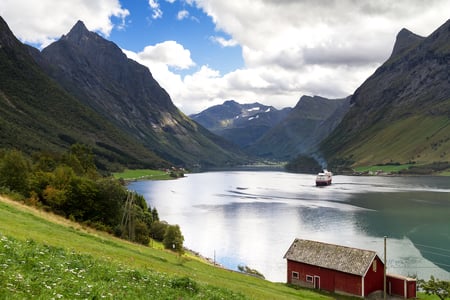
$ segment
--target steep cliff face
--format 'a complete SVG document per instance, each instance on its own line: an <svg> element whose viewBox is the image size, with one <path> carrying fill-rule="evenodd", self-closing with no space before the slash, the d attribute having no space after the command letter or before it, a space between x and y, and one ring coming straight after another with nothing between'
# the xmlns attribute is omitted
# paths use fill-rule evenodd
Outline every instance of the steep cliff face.
<svg viewBox="0 0 450 300"><path fill-rule="evenodd" d="M113 168L117 165L148 167L158 167L168 165L163 160L118 129L110 122L65 91L62 87L46 75L30 54L44 61L38 50L24 45L16 39L4 21L0 17L0 148L17 148L29 154L39 151L59 152L69 148L71 144L77 142L86 144L92 147L97 156L99 166L105 168Z"/></svg>
<svg viewBox="0 0 450 300"><path fill-rule="evenodd" d="M195 165L210 166L236 163L239 159L232 149L225 150L217 144L226 145L223 141L207 132L204 128L193 122L175 107L166 91L157 83L148 69L134 61L127 58L117 45L86 29L83 23L79 21L68 34L63 36L60 40L50 45L41 52L46 61L38 61L51 77L62 85L69 92L81 101L131 135L157 154L175 164L191 166Z"/></svg>
<svg viewBox="0 0 450 300"><path fill-rule="evenodd" d="M416 46L426 38L419 36L404 28L397 34L397 35L393 50L391 54L391 58L398 56L400 56L409 50L415 47Z"/></svg>
<svg viewBox="0 0 450 300"><path fill-rule="evenodd" d="M222 104L211 107L197 114L189 116L194 120L216 134L223 137L228 140L241 147L247 147L253 144L262 136L287 116L291 108L286 108L279 110L271 106L267 106L259 103L245 104L241 104L233 100L228 100Z"/></svg>
<svg viewBox="0 0 450 300"><path fill-rule="evenodd" d="M404 29L399 33L391 56L384 64L357 89L351 99L351 108L339 126L323 143L321 149L331 159L345 160L351 164L367 164L415 161L419 162L446 161L450 160L450 131L449 127L450 99L450 21L448 21L428 37L423 38Z"/></svg>
<svg viewBox="0 0 450 300"><path fill-rule="evenodd" d="M296 106L291 110L286 118L266 133L264 136L248 149L248 151L257 155L269 158L288 160L293 158L300 154L308 155L316 152L316 147L339 123L349 108L349 98L332 100L316 96L312 97L308 96L302 96Z"/></svg>

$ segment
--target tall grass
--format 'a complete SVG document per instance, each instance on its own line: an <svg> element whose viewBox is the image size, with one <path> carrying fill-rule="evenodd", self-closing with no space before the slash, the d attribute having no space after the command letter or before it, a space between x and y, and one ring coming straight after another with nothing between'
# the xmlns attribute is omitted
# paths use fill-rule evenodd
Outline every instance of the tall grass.
<svg viewBox="0 0 450 300"><path fill-rule="evenodd" d="M321 294L313 291L291 288L282 283L275 283L213 266L196 257L185 255L181 257L168 251L130 243L91 229L87 229L66 219L25 206L0 197L0 298L26 299L30 298L45 299L79 299L83 298L98 299L238 299L246 298L255 299L334 299L333 295Z"/></svg>
<svg viewBox="0 0 450 300"><path fill-rule="evenodd" d="M126 265L116 264L88 255L66 250L61 248L38 244L32 240L20 241L10 237L0 234L0 294L6 298L76 299L200 299L245 299L243 295L230 290L205 284L200 284L188 277L170 276L166 274L151 270L141 270L132 268Z"/></svg>

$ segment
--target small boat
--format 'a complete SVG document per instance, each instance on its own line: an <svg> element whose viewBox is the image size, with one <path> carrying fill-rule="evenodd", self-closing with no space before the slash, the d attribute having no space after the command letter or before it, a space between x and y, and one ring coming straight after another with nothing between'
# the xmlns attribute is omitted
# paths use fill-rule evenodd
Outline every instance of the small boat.
<svg viewBox="0 0 450 300"><path fill-rule="evenodd" d="M316 178L316 186L322 186L331 185L332 179L332 172L330 172L326 170L322 171L324 172L318 173L318 174Z"/></svg>

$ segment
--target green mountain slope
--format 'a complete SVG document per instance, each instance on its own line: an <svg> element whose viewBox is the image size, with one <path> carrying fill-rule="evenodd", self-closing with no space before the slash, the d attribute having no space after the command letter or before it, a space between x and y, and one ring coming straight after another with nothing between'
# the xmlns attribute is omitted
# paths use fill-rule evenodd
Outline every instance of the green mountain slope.
<svg viewBox="0 0 450 300"><path fill-rule="evenodd" d="M297 104L282 121L275 126L264 135L255 143L247 149L251 153L259 156L278 159L287 160L291 159L301 154L309 154L314 153L317 146L338 124L348 109L349 99L328 99L317 96L312 97L308 96L302 96Z"/></svg>
<svg viewBox="0 0 450 300"><path fill-rule="evenodd" d="M160 158L133 139L128 137L109 122L94 111L81 103L69 94L45 74L29 54L29 49L17 40L9 29L6 23L0 17L0 147L17 148L29 154L38 151L60 152L62 149L66 149L76 141L91 146L99 158L98 165L104 168L113 168L118 165L157 167L168 165Z"/></svg>
<svg viewBox="0 0 450 300"><path fill-rule="evenodd" d="M397 162L401 163L414 162L421 164L450 161L450 21L448 21L427 38L420 37L403 28L398 35L391 57L357 89L351 99L351 108L339 125L321 145L321 149L333 167L344 166L370 165Z"/></svg>

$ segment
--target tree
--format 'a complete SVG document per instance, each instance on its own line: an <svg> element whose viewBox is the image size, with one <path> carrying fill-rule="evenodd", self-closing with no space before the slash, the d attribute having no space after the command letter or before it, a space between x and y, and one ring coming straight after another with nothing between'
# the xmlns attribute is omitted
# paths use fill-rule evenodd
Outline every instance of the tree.
<svg viewBox="0 0 450 300"><path fill-rule="evenodd" d="M39 153L35 153L32 155L33 163L33 171L36 172L40 171L45 172L50 172L54 171L58 164L58 159L56 154L52 154L47 152L37 152Z"/></svg>
<svg viewBox="0 0 450 300"><path fill-rule="evenodd" d="M159 216L158 212L155 207L153 209L150 209L150 206L148 210L150 211L151 210L152 218L154 222L157 221L159 221Z"/></svg>
<svg viewBox="0 0 450 300"><path fill-rule="evenodd" d="M127 192L125 188L117 181L110 178L105 178L97 181L97 185L99 192L95 205L97 211L96 214L98 220L108 226L113 227L116 225L120 224L123 212L122 209L125 202L127 198Z"/></svg>
<svg viewBox="0 0 450 300"><path fill-rule="evenodd" d="M148 228L146 224L140 220L137 220L135 226L135 240L136 242L144 245L148 245L150 241L150 233Z"/></svg>
<svg viewBox="0 0 450 300"><path fill-rule="evenodd" d="M450 298L450 282L448 281L442 281L438 279L435 279L434 276L431 276L429 281L420 280L419 283L420 287L424 290L427 295L434 295L438 296L441 300L443 300L447 298Z"/></svg>
<svg viewBox="0 0 450 300"><path fill-rule="evenodd" d="M74 170L77 175L82 175L87 176L93 178L98 178L99 176L95 163L93 153L91 148L86 145L77 143L77 144L72 145L68 153L65 157L65 163L70 166Z"/></svg>
<svg viewBox="0 0 450 300"><path fill-rule="evenodd" d="M63 208L64 212L66 216L71 216L77 220L82 221L90 221L102 223L98 215L102 213L102 209L98 207L98 201L97 201L99 192L96 183L87 177L75 176L72 179L68 188L68 198Z"/></svg>
<svg viewBox="0 0 450 300"><path fill-rule="evenodd" d="M150 231L151 231L151 237L156 240L159 241L163 241L166 230L169 225L167 222L163 221L154 221L152 224Z"/></svg>
<svg viewBox="0 0 450 300"><path fill-rule="evenodd" d="M29 163L21 152L17 150L10 150L5 152L5 153L0 161L0 187L4 187L16 192L20 193L23 195L27 194L28 188L28 178L30 167Z"/></svg>
<svg viewBox="0 0 450 300"><path fill-rule="evenodd" d="M169 225L166 229L166 231L164 235L163 244L166 249L170 249L181 254L183 253L183 246L184 238L181 232L179 225Z"/></svg>
<svg viewBox="0 0 450 300"><path fill-rule="evenodd" d="M62 213L62 208L67 200L67 191L63 189L59 189L52 186L48 185L43 192L43 196L45 200L47 205L48 205L55 211L59 213Z"/></svg>
<svg viewBox="0 0 450 300"><path fill-rule="evenodd" d="M41 196L43 204L50 207L59 214L65 215L63 210L66 203L70 196L70 186L75 175L72 169L66 166L59 166L52 172L36 172L31 176L30 185L32 191ZM40 192L39 189L43 189Z"/></svg>

